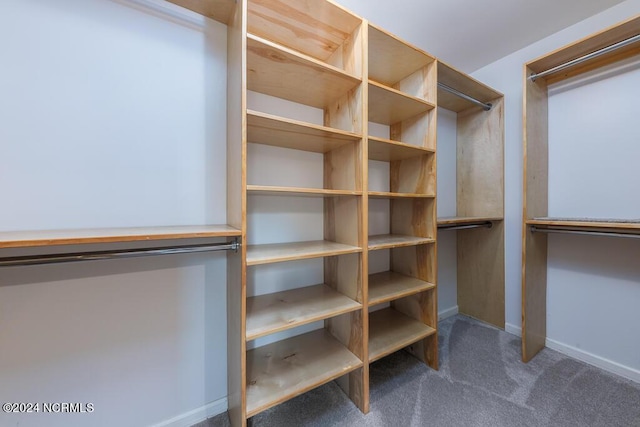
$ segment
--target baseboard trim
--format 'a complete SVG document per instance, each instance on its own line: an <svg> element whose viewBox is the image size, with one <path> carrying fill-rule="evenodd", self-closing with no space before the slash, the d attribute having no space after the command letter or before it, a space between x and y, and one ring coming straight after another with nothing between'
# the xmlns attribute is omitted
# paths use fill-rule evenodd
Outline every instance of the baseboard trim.
<svg viewBox="0 0 640 427"><path fill-rule="evenodd" d="M522 328L513 324L507 323L505 325L505 332L506 332L519 337L522 337Z"/></svg>
<svg viewBox="0 0 640 427"><path fill-rule="evenodd" d="M457 305L439 312L438 315L438 320L440 321L450 317L454 316L459 313L459 308Z"/></svg>
<svg viewBox="0 0 640 427"><path fill-rule="evenodd" d="M228 408L228 404L227 397L224 397L208 404L177 416L170 419L154 425L151 427L188 427L225 412Z"/></svg>
<svg viewBox="0 0 640 427"><path fill-rule="evenodd" d="M566 355L607 371L623 377L635 382L640 383L640 370L629 367L605 358L551 339L547 338L545 343L547 347Z"/></svg>

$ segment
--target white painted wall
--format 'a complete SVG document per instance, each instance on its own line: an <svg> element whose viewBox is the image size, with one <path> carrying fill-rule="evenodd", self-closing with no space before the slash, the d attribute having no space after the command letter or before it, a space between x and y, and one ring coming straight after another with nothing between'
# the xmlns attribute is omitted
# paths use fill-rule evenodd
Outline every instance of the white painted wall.
<svg viewBox="0 0 640 427"><path fill-rule="evenodd" d="M635 88L639 85L638 70L617 75L593 84L575 87L569 91L556 90L550 101L550 215L596 216L639 218L637 193L638 171L635 162L639 155L637 120L637 100L632 100ZM549 241L548 288L548 345L640 381L640 341L632 326L640 322L640 312L630 302L640 301L640 272L634 260L640 255L639 242L618 239L574 236L552 236ZM627 1L542 40L477 71L474 76L505 94L506 169L505 184L506 198L505 215L506 237L506 314L507 330L519 334L521 322L521 220L522 198L522 71L523 63L637 14L640 10L640 0ZM602 130L593 133L593 125Z"/></svg>
<svg viewBox="0 0 640 427"><path fill-rule="evenodd" d="M179 10L162 1L54 0L5 0L0 3L0 118L0 230L225 223L226 161L225 157L226 27L183 12L171 16L153 9ZM226 339L225 254L177 256L33 267L0 269L0 402L67 402L94 403L92 414L0 414L1 426L147 426L188 415L171 425L189 425L226 408ZM3 254L29 252L4 250Z"/></svg>

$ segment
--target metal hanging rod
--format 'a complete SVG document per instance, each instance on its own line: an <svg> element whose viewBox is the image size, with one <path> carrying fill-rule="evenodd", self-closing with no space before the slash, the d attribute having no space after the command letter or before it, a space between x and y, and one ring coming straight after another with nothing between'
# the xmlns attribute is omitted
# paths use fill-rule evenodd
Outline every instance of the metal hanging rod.
<svg viewBox="0 0 640 427"><path fill-rule="evenodd" d="M640 238L640 234L622 233L611 232L603 231L587 231L571 230L552 228L539 228L535 226L531 226L531 232L533 233L537 232L546 233L569 234L587 235L591 235L611 237L634 238Z"/></svg>
<svg viewBox="0 0 640 427"><path fill-rule="evenodd" d="M91 251L75 253L36 255L23 256L0 258L0 267L19 266L28 266L74 262L129 258L149 256L194 253L228 250L238 251L240 245L236 238L234 241L217 244L209 244L187 245L167 247L146 248L104 251Z"/></svg>
<svg viewBox="0 0 640 427"><path fill-rule="evenodd" d="M481 107L486 111L491 110L493 104L489 103L485 103L457 90L442 83L438 83L438 87L452 94L462 98L475 104Z"/></svg>
<svg viewBox="0 0 640 427"><path fill-rule="evenodd" d="M454 225L443 225L438 227L439 230L459 230L468 229L481 228L485 227L488 228L492 228L493 224L490 220L486 222L476 224Z"/></svg>
<svg viewBox="0 0 640 427"><path fill-rule="evenodd" d="M534 73L529 76L530 81L534 81L537 79L562 70L579 64L602 55L636 42L640 41L640 34L629 38L580 57L539 73Z"/></svg>

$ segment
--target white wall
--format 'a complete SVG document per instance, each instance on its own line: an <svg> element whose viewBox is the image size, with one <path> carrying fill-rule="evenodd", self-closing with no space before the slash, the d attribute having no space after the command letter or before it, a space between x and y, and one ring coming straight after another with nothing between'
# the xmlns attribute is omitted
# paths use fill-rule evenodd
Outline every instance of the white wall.
<svg viewBox="0 0 640 427"><path fill-rule="evenodd" d="M199 224L225 222L226 27L174 8L162 1L54 0L5 0L0 3L0 118L0 230ZM226 356L225 254L164 257L0 269L0 402L74 402L95 404L93 414L0 414L1 426L136 426L156 424L191 413L175 425L188 425L226 406ZM3 250L4 255L31 252Z"/></svg>
<svg viewBox="0 0 640 427"><path fill-rule="evenodd" d="M638 218L637 169L632 166L640 154L637 126L628 126L637 120L637 101L629 110L629 99L638 85L638 72L616 75L595 85L579 85L569 91L558 91L550 98L550 215L596 216ZM549 243L548 284L548 345L640 381L640 343L629 329L640 321L640 312L629 301L640 301L640 271L633 261L640 253L638 242L610 238L570 236L551 236ZM474 76L505 94L506 170L505 183L506 199L505 214L506 236L506 314L507 330L519 333L521 321L522 119L522 69L523 63L637 14L640 9L640 0L628 0L619 5L544 39L475 72ZM594 122L600 126L608 122L605 133L581 132L565 138L565 133L588 129ZM616 103L602 99L601 86L615 87ZM561 155L566 161L575 156L581 160L568 165L556 161ZM574 118L572 123L557 117ZM618 127L614 124L620 121L625 125Z"/></svg>

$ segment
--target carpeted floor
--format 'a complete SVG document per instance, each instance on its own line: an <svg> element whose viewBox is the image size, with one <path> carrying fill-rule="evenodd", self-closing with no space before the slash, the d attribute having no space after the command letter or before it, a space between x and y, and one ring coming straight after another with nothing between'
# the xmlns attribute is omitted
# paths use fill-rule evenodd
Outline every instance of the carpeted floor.
<svg viewBox="0 0 640 427"><path fill-rule="evenodd" d="M520 362L520 339L514 336L459 314L439 323L440 353L440 371L433 371L402 350L371 365L370 413L363 415L333 382L318 388L255 416L252 425L277 427L300 426L484 426L488 427L511 426L567 426L640 427L640 385L578 361L546 348L527 364ZM229 421L226 412L193 427L228 427Z"/></svg>

